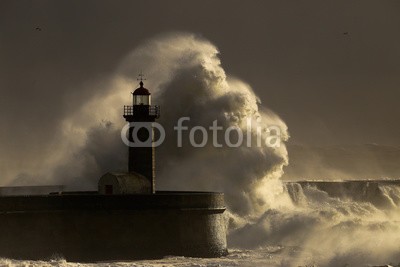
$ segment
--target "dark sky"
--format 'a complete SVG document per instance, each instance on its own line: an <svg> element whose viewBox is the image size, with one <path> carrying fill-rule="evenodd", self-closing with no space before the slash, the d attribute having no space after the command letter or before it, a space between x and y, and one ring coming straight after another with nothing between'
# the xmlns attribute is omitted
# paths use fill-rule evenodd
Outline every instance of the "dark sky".
<svg viewBox="0 0 400 267"><path fill-rule="evenodd" d="M223 66L227 72L242 79L250 84L265 104L279 114L288 125L292 144L322 145L374 143L392 145L400 144L400 114L399 110L400 86L400 1L204 1L4 1L0 2L0 136L8 142L13 142L11 127L28 138L38 132L43 133L35 128L24 126L25 121L38 121L42 127L50 125L64 113L70 111L71 105L66 105L66 97L74 87L78 92L83 85L109 75L129 52L145 39L160 33L171 31L185 31L197 33L208 39L220 49ZM83 99L86 92L79 92Z"/></svg>

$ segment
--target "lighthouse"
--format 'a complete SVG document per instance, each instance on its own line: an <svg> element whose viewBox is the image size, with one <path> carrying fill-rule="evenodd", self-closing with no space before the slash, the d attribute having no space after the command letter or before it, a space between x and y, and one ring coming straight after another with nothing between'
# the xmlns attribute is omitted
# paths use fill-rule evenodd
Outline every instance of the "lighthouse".
<svg viewBox="0 0 400 267"><path fill-rule="evenodd" d="M133 101L131 106L124 106L124 114L123 116L130 125L128 138L132 145L129 146L128 151L128 173L136 173L144 176L150 183L152 193L155 193L155 157L154 136L153 123L160 115L160 111L159 106L151 106L151 95L148 89L145 88L142 77L141 75L139 87L132 93Z"/></svg>
<svg viewBox="0 0 400 267"><path fill-rule="evenodd" d="M154 132L153 128L155 120L160 117L160 110L158 106L151 106L151 95L148 89L144 88L143 75L139 74L140 80L139 86L132 94L132 105L124 106L124 111L123 116L128 123L124 128L127 131L122 131L128 141L128 156L128 172L109 172L105 174L99 179L98 188L98 193L107 195L136 194L155 194L155 155Z"/></svg>

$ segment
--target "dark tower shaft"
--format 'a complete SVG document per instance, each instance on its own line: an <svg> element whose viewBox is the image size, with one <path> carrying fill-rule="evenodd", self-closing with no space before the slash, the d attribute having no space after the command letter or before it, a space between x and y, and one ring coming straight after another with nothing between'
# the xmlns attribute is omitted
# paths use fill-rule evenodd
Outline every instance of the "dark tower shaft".
<svg viewBox="0 0 400 267"><path fill-rule="evenodd" d="M140 82L140 87L133 92L133 106L124 106L124 118L131 124L128 140L136 145L129 147L128 171L131 173L134 172L138 173L146 177L151 182L151 192L155 194L155 149L153 144L154 134L152 124L159 115L159 106L151 106L151 94L147 89L143 87L143 82ZM139 142L143 142L143 146L137 146Z"/></svg>

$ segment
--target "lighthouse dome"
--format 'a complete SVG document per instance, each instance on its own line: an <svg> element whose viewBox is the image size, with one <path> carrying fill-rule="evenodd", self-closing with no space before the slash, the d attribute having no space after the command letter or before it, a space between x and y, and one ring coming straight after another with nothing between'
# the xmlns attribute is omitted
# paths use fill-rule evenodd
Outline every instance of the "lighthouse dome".
<svg viewBox="0 0 400 267"><path fill-rule="evenodd" d="M149 90L143 87L143 83L142 80L140 83L140 87L136 89L133 93L133 95L150 95L150 94Z"/></svg>

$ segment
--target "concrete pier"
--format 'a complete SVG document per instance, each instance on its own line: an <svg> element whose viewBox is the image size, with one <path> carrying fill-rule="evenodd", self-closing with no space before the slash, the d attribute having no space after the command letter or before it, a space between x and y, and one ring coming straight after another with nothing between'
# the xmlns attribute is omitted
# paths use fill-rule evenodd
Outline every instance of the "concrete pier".
<svg viewBox="0 0 400 267"><path fill-rule="evenodd" d="M159 258L169 255L201 257L219 257L227 254L226 233L224 215L225 205L222 193L195 192L159 192L149 195L101 195L96 192L83 192L35 196L9 196L0 198L0 256L18 259L30 259L34 260L47 259L57 255L63 257L68 261L92 262L106 260L125 260Z"/></svg>

